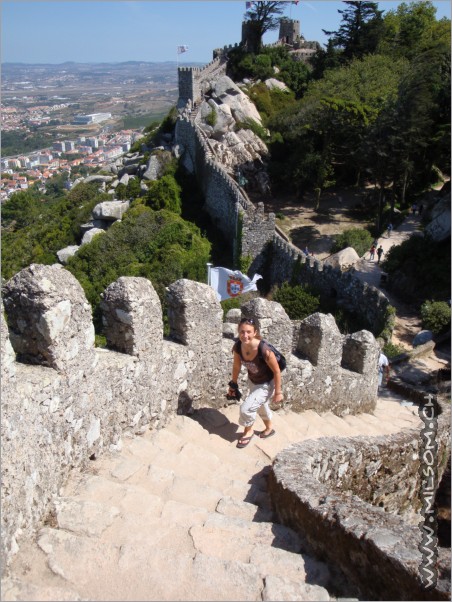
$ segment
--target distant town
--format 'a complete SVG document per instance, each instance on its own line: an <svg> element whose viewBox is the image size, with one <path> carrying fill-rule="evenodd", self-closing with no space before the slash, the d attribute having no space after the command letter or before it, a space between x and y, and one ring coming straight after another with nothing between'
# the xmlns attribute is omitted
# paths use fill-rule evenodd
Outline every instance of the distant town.
<svg viewBox="0 0 452 602"><path fill-rule="evenodd" d="M124 153L128 151L133 143L142 136L141 130L122 130L115 133L96 136L81 136L73 140L63 140L53 142L52 147L13 158L6 158L1 160L1 169L2 173L0 193L0 199L3 204L13 193L19 190L25 190L38 182L42 191L45 191L45 181L54 176L67 171L69 176L73 168L82 165L91 168L98 168L113 161ZM87 116L80 116L80 119L100 119L102 114L94 114ZM71 188L71 181L68 177L67 188Z"/></svg>
<svg viewBox="0 0 452 602"><path fill-rule="evenodd" d="M177 69L175 64L168 63L131 63L87 65L74 63L55 65L2 64L2 91L1 114L2 142L0 199L3 204L17 190L25 190L36 183L44 193L46 182L53 176L68 172L67 185L69 189L77 173L100 168L126 152L142 134L143 128L153 121L162 119L177 101ZM19 146L19 151L4 152ZM12 139L16 146L9 144Z"/></svg>

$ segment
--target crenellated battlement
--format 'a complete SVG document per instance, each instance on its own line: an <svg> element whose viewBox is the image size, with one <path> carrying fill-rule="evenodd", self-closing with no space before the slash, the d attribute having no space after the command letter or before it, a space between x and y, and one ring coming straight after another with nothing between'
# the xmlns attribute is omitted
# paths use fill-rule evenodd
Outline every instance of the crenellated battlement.
<svg viewBox="0 0 452 602"><path fill-rule="evenodd" d="M34 264L20 272L4 285L3 294L8 326L2 312L2 366L3 558L8 563L22 539L30 536L48 510L50 502L74 467L82 468L105 450L120 448L124 432L138 433L164 426L171 416L204 406L220 407L224 404L227 383L230 379L232 342L228 334L237 326L223 323L223 311L214 291L209 285L181 279L167 288L169 337L164 337L162 308L151 282L145 278L121 277L103 292L101 306L108 348L95 348L91 309L77 280L60 265L47 266ZM332 411L340 415L372 410L376 403L378 346L372 335L365 330L345 338L340 334L331 315L315 314L300 323L293 323L279 303L257 298L242 306L243 315L253 316L261 325L261 332L282 350L289 363L282 377L286 404L296 410ZM246 389L245 375L241 374L241 388Z"/></svg>
<svg viewBox="0 0 452 602"><path fill-rule="evenodd" d="M204 91L203 83L215 74L219 75L226 73L226 63L222 56L218 56L203 67L178 67L179 97L179 104L185 104L189 103L191 105L200 101Z"/></svg>
<svg viewBox="0 0 452 602"><path fill-rule="evenodd" d="M285 281L292 281L309 284L317 288L326 296L334 297L347 308L362 315L369 328L374 332L391 332L393 327L393 317L390 312L388 300L382 293L364 283L350 272L343 273L338 270L332 270L314 257L306 257L303 251L281 237L276 231L276 220L273 214L266 216L263 204L259 210L247 200L237 183L216 160L203 132L196 124L196 120L191 120L191 101L184 99L183 93L180 89L180 102L186 107L179 116L176 125L176 139L184 148L182 159L186 168L197 175L206 200L205 208L232 244L235 262L241 256L252 257L250 273L259 272L266 261L265 256L268 243L271 242L271 253L270 284L280 284ZM205 75L210 73L209 68L220 65L225 68L226 63L221 63L220 59L216 59L205 68L196 72L199 77L196 84L202 88ZM296 31L296 24L291 20L283 26L289 28L291 32ZM241 243L241 249L236 248L238 237ZM241 219L241 231L238 235L238 223Z"/></svg>

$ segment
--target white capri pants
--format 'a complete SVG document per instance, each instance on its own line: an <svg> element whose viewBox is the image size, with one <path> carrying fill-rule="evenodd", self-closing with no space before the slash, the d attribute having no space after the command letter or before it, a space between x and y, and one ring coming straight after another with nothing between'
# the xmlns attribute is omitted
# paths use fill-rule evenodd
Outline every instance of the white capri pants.
<svg viewBox="0 0 452 602"><path fill-rule="evenodd" d="M263 420L271 420L273 414L269 406L274 390L274 380L272 379L271 381L259 384L254 384L249 379L249 394L240 407L239 423L241 426L248 427L252 425L255 421L257 412Z"/></svg>

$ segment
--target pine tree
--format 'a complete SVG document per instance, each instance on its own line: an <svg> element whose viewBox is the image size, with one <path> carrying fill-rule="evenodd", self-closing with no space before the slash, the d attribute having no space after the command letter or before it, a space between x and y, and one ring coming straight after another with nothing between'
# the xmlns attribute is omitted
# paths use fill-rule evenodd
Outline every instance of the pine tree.
<svg viewBox="0 0 452 602"><path fill-rule="evenodd" d="M289 3L282 1L257 1L252 3L252 7L245 15L245 22L248 28L247 43L247 51L256 54L260 52L262 45L262 39L264 34L268 31L275 29L279 26L280 17Z"/></svg>
<svg viewBox="0 0 452 602"><path fill-rule="evenodd" d="M323 31L327 36L331 37L333 47L341 48L343 59L347 62L355 58L360 58L367 54L374 52L378 44L380 37L383 33L382 11L378 10L378 3L369 1L349 0L343 2L348 6L343 10L337 10L342 16L342 21L338 31Z"/></svg>

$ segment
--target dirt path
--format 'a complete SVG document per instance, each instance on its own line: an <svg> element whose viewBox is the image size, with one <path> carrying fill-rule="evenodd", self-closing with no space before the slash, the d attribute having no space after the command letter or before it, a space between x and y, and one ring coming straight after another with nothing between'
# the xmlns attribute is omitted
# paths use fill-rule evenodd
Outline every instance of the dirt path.
<svg viewBox="0 0 452 602"><path fill-rule="evenodd" d="M319 209L315 210L314 195L307 194L301 203L292 195L283 195L265 201L265 210L276 214L276 222L278 226L290 239L292 243L304 250L307 244L310 251L319 259L324 259L330 255L335 236L350 228L361 228L367 226L358 215L354 217L352 212L361 202L365 189L353 188L327 192L322 195Z"/></svg>

